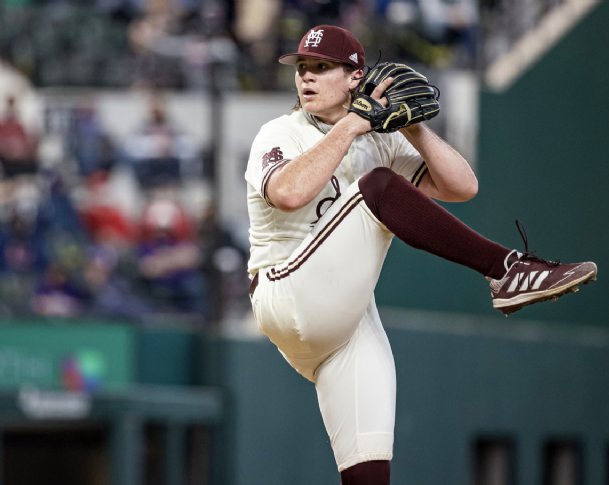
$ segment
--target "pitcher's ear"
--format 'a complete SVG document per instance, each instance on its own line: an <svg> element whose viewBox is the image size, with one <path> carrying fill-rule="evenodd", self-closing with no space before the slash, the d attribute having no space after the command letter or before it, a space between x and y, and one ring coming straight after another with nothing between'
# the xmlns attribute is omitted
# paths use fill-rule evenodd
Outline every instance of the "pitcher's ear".
<svg viewBox="0 0 609 485"><path fill-rule="evenodd" d="M351 75L350 82L351 80L351 89L352 89L358 86L361 80L363 79L364 75L363 69L359 69L352 72Z"/></svg>

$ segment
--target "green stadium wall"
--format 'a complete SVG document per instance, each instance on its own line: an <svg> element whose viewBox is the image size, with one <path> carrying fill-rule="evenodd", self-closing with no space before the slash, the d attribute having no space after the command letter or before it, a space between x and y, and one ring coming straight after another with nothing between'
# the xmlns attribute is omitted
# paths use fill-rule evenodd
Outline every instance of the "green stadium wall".
<svg viewBox="0 0 609 485"><path fill-rule="evenodd" d="M133 327L121 325L112 325L101 321L89 324L80 324L72 322L33 320L4 321L0 326L0 390L18 389L23 386L30 386L42 389L61 389L91 391L125 389L135 383L135 366L133 360L135 352Z"/></svg>

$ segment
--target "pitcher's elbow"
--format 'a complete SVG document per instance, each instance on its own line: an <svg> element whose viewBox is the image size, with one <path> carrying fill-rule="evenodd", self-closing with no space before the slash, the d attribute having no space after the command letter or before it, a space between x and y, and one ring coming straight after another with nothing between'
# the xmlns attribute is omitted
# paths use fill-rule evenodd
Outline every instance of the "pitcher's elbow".
<svg viewBox="0 0 609 485"><path fill-rule="evenodd" d="M278 191L271 197L271 201L274 207L280 210L288 212L292 212L297 210L305 206L309 202L298 193L294 192L288 192Z"/></svg>
<svg viewBox="0 0 609 485"><path fill-rule="evenodd" d="M469 183L464 192L464 200L467 201L473 199L478 194L479 186L477 179L474 179Z"/></svg>
<svg viewBox="0 0 609 485"><path fill-rule="evenodd" d="M478 183L476 179L475 179L465 184L460 185L458 189L451 191L451 193L446 195L447 198L445 200L452 202L464 202L468 201L472 199L477 195L478 191Z"/></svg>

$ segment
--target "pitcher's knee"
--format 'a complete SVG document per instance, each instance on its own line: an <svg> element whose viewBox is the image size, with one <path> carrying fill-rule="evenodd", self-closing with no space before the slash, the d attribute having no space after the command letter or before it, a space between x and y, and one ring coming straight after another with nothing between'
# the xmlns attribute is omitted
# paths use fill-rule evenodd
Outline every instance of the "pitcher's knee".
<svg viewBox="0 0 609 485"><path fill-rule="evenodd" d="M368 197L371 199L375 199L380 194L382 194L392 177L393 177L397 174L387 167L376 167L365 175L360 178L358 183L361 192L365 199Z"/></svg>
<svg viewBox="0 0 609 485"><path fill-rule="evenodd" d="M400 190L407 193L409 188L414 186L403 177L395 172L391 169L386 167L377 167L360 178L358 184L363 197L366 204L374 215L380 219L380 210L387 188L392 182L399 183Z"/></svg>

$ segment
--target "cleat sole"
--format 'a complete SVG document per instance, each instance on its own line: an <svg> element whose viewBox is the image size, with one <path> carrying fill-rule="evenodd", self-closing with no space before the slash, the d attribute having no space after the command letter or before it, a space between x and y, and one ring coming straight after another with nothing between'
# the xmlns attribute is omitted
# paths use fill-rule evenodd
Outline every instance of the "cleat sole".
<svg viewBox="0 0 609 485"><path fill-rule="evenodd" d="M579 284L587 284L597 280L597 275L596 270L583 276L579 279L571 282L565 286L557 288L549 292L530 293L516 296L510 299L499 299L493 300L493 307L503 313L506 317L526 306L550 300L555 301L566 294L579 292Z"/></svg>

